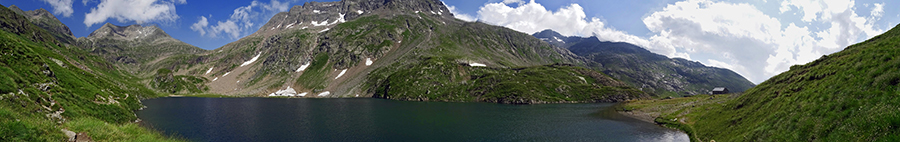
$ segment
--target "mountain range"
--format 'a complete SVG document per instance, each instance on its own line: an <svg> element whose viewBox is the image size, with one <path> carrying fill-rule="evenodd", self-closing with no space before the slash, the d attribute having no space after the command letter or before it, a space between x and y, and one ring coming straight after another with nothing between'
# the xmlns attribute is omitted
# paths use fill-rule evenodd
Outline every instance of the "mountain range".
<svg viewBox="0 0 900 142"><path fill-rule="evenodd" d="M670 58L652 52L636 45L628 43L602 41L595 37L577 37L573 36L567 37L551 30L545 30L532 35L555 46L566 48L577 55L591 61L586 67L598 70L613 77L628 83L634 87L639 88L643 91L657 94L661 96L679 96L705 94L711 94L712 89L716 87L725 87L734 92L742 92L754 86L753 83L733 71L726 69L706 66L701 63L678 58Z"/></svg>
<svg viewBox="0 0 900 142"><path fill-rule="evenodd" d="M603 42L594 37L566 37L549 30L529 35L506 28L475 22L467 22L456 19L440 1L402 1L347 0L335 2L310 2L277 14L255 33L211 51L201 49L173 38L154 25L117 26L107 23L86 37L74 38L68 28L45 10L23 11L14 6L9 7L17 14L25 16L33 24L46 30L67 47L77 47L107 61L103 69L126 73L134 77L134 81L162 93L209 93L229 95L251 95L325 97L375 97L414 100L437 97L445 101L477 101L510 102L481 96L503 89L481 87L472 85L524 84L520 82L576 82L580 80L603 90L618 90L626 96L614 98L639 98L649 96L678 96L706 94L714 87L724 86L739 93L754 85L730 70L705 66L699 63L681 59L671 59L628 43ZM577 78L555 77L560 80L537 80L520 77L490 84L478 84L509 72L514 76L522 70L547 67L565 70ZM572 88L568 85L546 85L531 89L506 90L514 96L561 94L536 102L585 101L571 98L571 93L562 88ZM447 70L422 76L395 76L408 71L429 70L433 62L457 65L458 70ZM397 92L396 79L419 80L426 83L403 84L407 87L418 86ZM417 89L427 88L424 94L431 94L433 89L440 95L409 95L420 93ZM440 91L447 86L464 87L450 90L469 90L464 92L452 91ZM603 75L593 75L579 68L601 71ZM589 83L585 78L592 78L605 83L597 84ZM520 99L518 103L531 102L527 99L513 97L505 99ZM489 74L468 74L475 70ZM617 101L595 97L593 100ZM488 73L480 68L492 69ZM625 91L633 88L639 91Z"/></svg>
<svg viewBox="0 0 900 142"><path fill-rule="evenodd" d="M124 70L146 79L142 82L161 92L178 93L211 93L231 95L248 94L261 95L287 91L296 93L282 95L302 95L308 97L338 97L375 96L377 86L400 67L407 67L432 57L448 58L462 64L477 63L491 67L510 68L546 65L557 63L568 64L598 70L633 87L656 96L675 96L707 94L712 87L723 86L739 92L753 86L750 82L730 70L707 67L699 63L680 59L670 59L630 44L602 42L595 38L563 37L550 31L549 35L569 44L560 44L535 34L536 38L509 29L476 22L466 22L455 19L439 1L356 1L349 0L336 2L311 2L277 14L255 33L212 51L205 51L170 37L157 27L136 25L126 26L105 25L87 37L77 39L77 45L105 58ZM608 58L615 55L618 59Z"/></svg>
<svg viewBox="0 0 900 142"><path fill-rule="evenodd" d="M697 62L668 58L627 43L604 42L592 37L564 37L550 30L532 35L479 22L466 22L455 18L440 0L345 0L336 2L310 2L275 15L255 33L213 50L204 50L170 37L166 32L153 25L119 26L107 23L86 37L75 38L66 26L45 10L23 11L13 6L0 10L0 26L4 40L1 73L9 78L0 79L0 95L4 93L0 116L31 120L26 122L0 120L0 124L16 125L15 133L22 133L18 140L41 140L41 137L27 134L47 134L50 139L63 137L52 122L62 125L92 124L107 127L133 127L128 124L136 119L132 111L141 108L140 99L179 94L218 94L236 96L274 96L331 98L346 97L371 97L415 101L488 102L515 104L593 102L617 102L654 97L706 94L712 87L725 86L739 92L754 85L730 70L705 66ZM73 131L99 131L87 128Z"/></svg>

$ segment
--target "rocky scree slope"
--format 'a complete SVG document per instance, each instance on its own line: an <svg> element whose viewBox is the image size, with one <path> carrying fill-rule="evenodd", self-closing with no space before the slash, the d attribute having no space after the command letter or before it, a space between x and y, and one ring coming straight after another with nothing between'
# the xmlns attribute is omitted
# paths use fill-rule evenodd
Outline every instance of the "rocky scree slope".
<svg viewBox="0 0 900 142"><path fill-rule="evenodd" d="M709 94L714 87L726 87L732 92L741 92L754 86L752 82L731 70L706 66L700 63L679 58L669 58L649 51L633 44L618 42L609 42L601 41L595 37L566 37L552 30L546 30L532 35L556 46L566 48L572 52L591 61L585 67L599 70L613 77L628 83L632 86L659 96L679 96L703 94Z"/></svg>

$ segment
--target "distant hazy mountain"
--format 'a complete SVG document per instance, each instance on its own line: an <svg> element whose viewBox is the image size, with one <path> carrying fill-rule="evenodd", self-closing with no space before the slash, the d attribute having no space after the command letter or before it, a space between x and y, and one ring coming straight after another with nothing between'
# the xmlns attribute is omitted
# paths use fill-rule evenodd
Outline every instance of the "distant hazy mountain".
<svg viewBox="0 0 900 142"><path fill-rule="evenodd" d="M642 90L660 95L686 95L707 94L715 87L719 86L726 87L733 92L741 92L754 86L750 81L731 70L706 66L701 63L678 58L669 58L649 51L636 45L620 42L609 42L601 41L595 37L566 37L554 31L546 30L532 35L555 46L567 48L571 52L596 63L588 63L586 67L598 69L607 74Z"/></svg>

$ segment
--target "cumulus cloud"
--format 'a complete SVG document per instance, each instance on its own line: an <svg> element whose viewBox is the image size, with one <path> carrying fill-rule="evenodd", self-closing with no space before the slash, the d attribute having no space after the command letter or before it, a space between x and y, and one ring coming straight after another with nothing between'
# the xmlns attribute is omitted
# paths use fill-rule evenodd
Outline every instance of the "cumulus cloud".
<svg viewBox="0 0 900 142"><path fill-rule="evenodd" d="M249 5L236 8L227 20L221 21L217 21L214 25L210 25L207 17L201 16L198 22L194 23L191 27L191 30L195 31L204 36L215 37L222 35L224 35L233 39L236 39L254 32L262 25L261 23L267 22L273 15L279 12L288 11L290 3L272 0L269 3L254 1Z"/></svg>
<svg viewBox="0 0 900 142"><path fill-rule="evenodd" d="M472 16L461 12L457 10L455 6L450 6L448 5L447 7L451 13L453 13L455 18L465 21L471 22L476 21L478 19Z"/></svg>
<svg viewBox="0 0 900 142"><path fill-rule="evenodd" d="M872 9L870 15L874 17L879 17L883 16L884 12L884 4L882 3L877 3L873 4L873 11Z"/></svg>
<svg viewBox="0 0 900 142"><path fill-rule="evenodd" d="M73 0L41 0L49 4L53 7L53 13L65 17L70 17L73 13Z"/></svg>
<svg viewBox="0 0 900 142"><path fill-rule="evenodd" d="M164 23L169 22L173 22L180 17L176 14L176 9L174 5L178 2L185 2L185 0L174 1L160 0L101 0L101 2L88 13L86 13L84 23L89 27L95 24L102 23L111 18L119 21L120 22L129 22L133 21L138 23L153 22L160 22Z"/></svg>
<svg viewBox="0 0 900 142"><path fill-rule="evenodd" d="M824 55L839 51L841 48L885 32L873 24L883 16L883 3L874 3L869 17L859 16L855 7L856 2L852 0L784 0L775 8L780 15L770 16L758 9L765 4L754 5L746 3L705 0L686 0L667 5L660 10L650 12L641 21L651 32L646 36L640 37L606 26L604 22L598 18L585 16L583 7L577 4L565 6L555 11L549 11L541 5L532 1L512 8L503 2L485 4L478 12L478 18L487 23L506 27L526 33L532 33L545 29L552 29L564 35L587 36L597 36L600 40L627 42L641 46L653 52L671 57L679 57L699 61L711 66L732 69L755 83L760 83L770 77L787 70L791 65L807 63Z"/></svg>
<svg viewBox="0 0 900 142"><path fill-rule="evenodd" d="M196 23L192 24L192 25L190 28L191 30L199 32L202 35L200 36L205 36L206 34L205 26L206 28L209 24L208 20L205 16L201 16L199 21Z"/></svg>
<svg viewBox="0 0 900 142"><path fill-rule="evenodd" d="M572 4L561 8L555 11L548 10L542 5L533 1L512 8L504 2L498 3L489 3L480 8L478 12L478 19L486 23L507 27L519 31L527 33L533 33L548 29L552 29L564 35L591 36L596 36L602 40L625 42L632 43L647 48L652 51L665 55L682 57L687 58L684 54L676 54L674 48L666 46L651 46L653 43L645 39L611 28L605 27L606 24L597 17L587 18L583 8L578 4Z"/></svg>

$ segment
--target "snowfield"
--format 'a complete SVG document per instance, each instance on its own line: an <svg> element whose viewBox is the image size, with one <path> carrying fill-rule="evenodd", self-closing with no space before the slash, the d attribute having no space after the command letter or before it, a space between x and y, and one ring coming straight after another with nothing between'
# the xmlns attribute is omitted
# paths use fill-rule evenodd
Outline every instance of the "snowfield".
<svg viewBox="0 0 900 142"><path fill-rule="evenodd" d="M317 33L320 33L330 30L330 28L326 28L326 29L320 31Z"/></svg>
<svg viewBox="0 0 900 142"><path fill-rule="evenodd" d="M468 65L475 67L473 66L482 67L486 67L486 65L485 64L477 63L471 63Z"/></svg>
<svg viewBox="0 0 900 142"><path fill-rule="evenodd" d="M222 77L224 77L230 74L230 72L226 72Z"/></svg>
<svg viewBox="0 0 900 142"><path fill-rule="evenodd" d="M355 11L359 14L362 14L365 13L361 10L360 10Z"/></svg>

